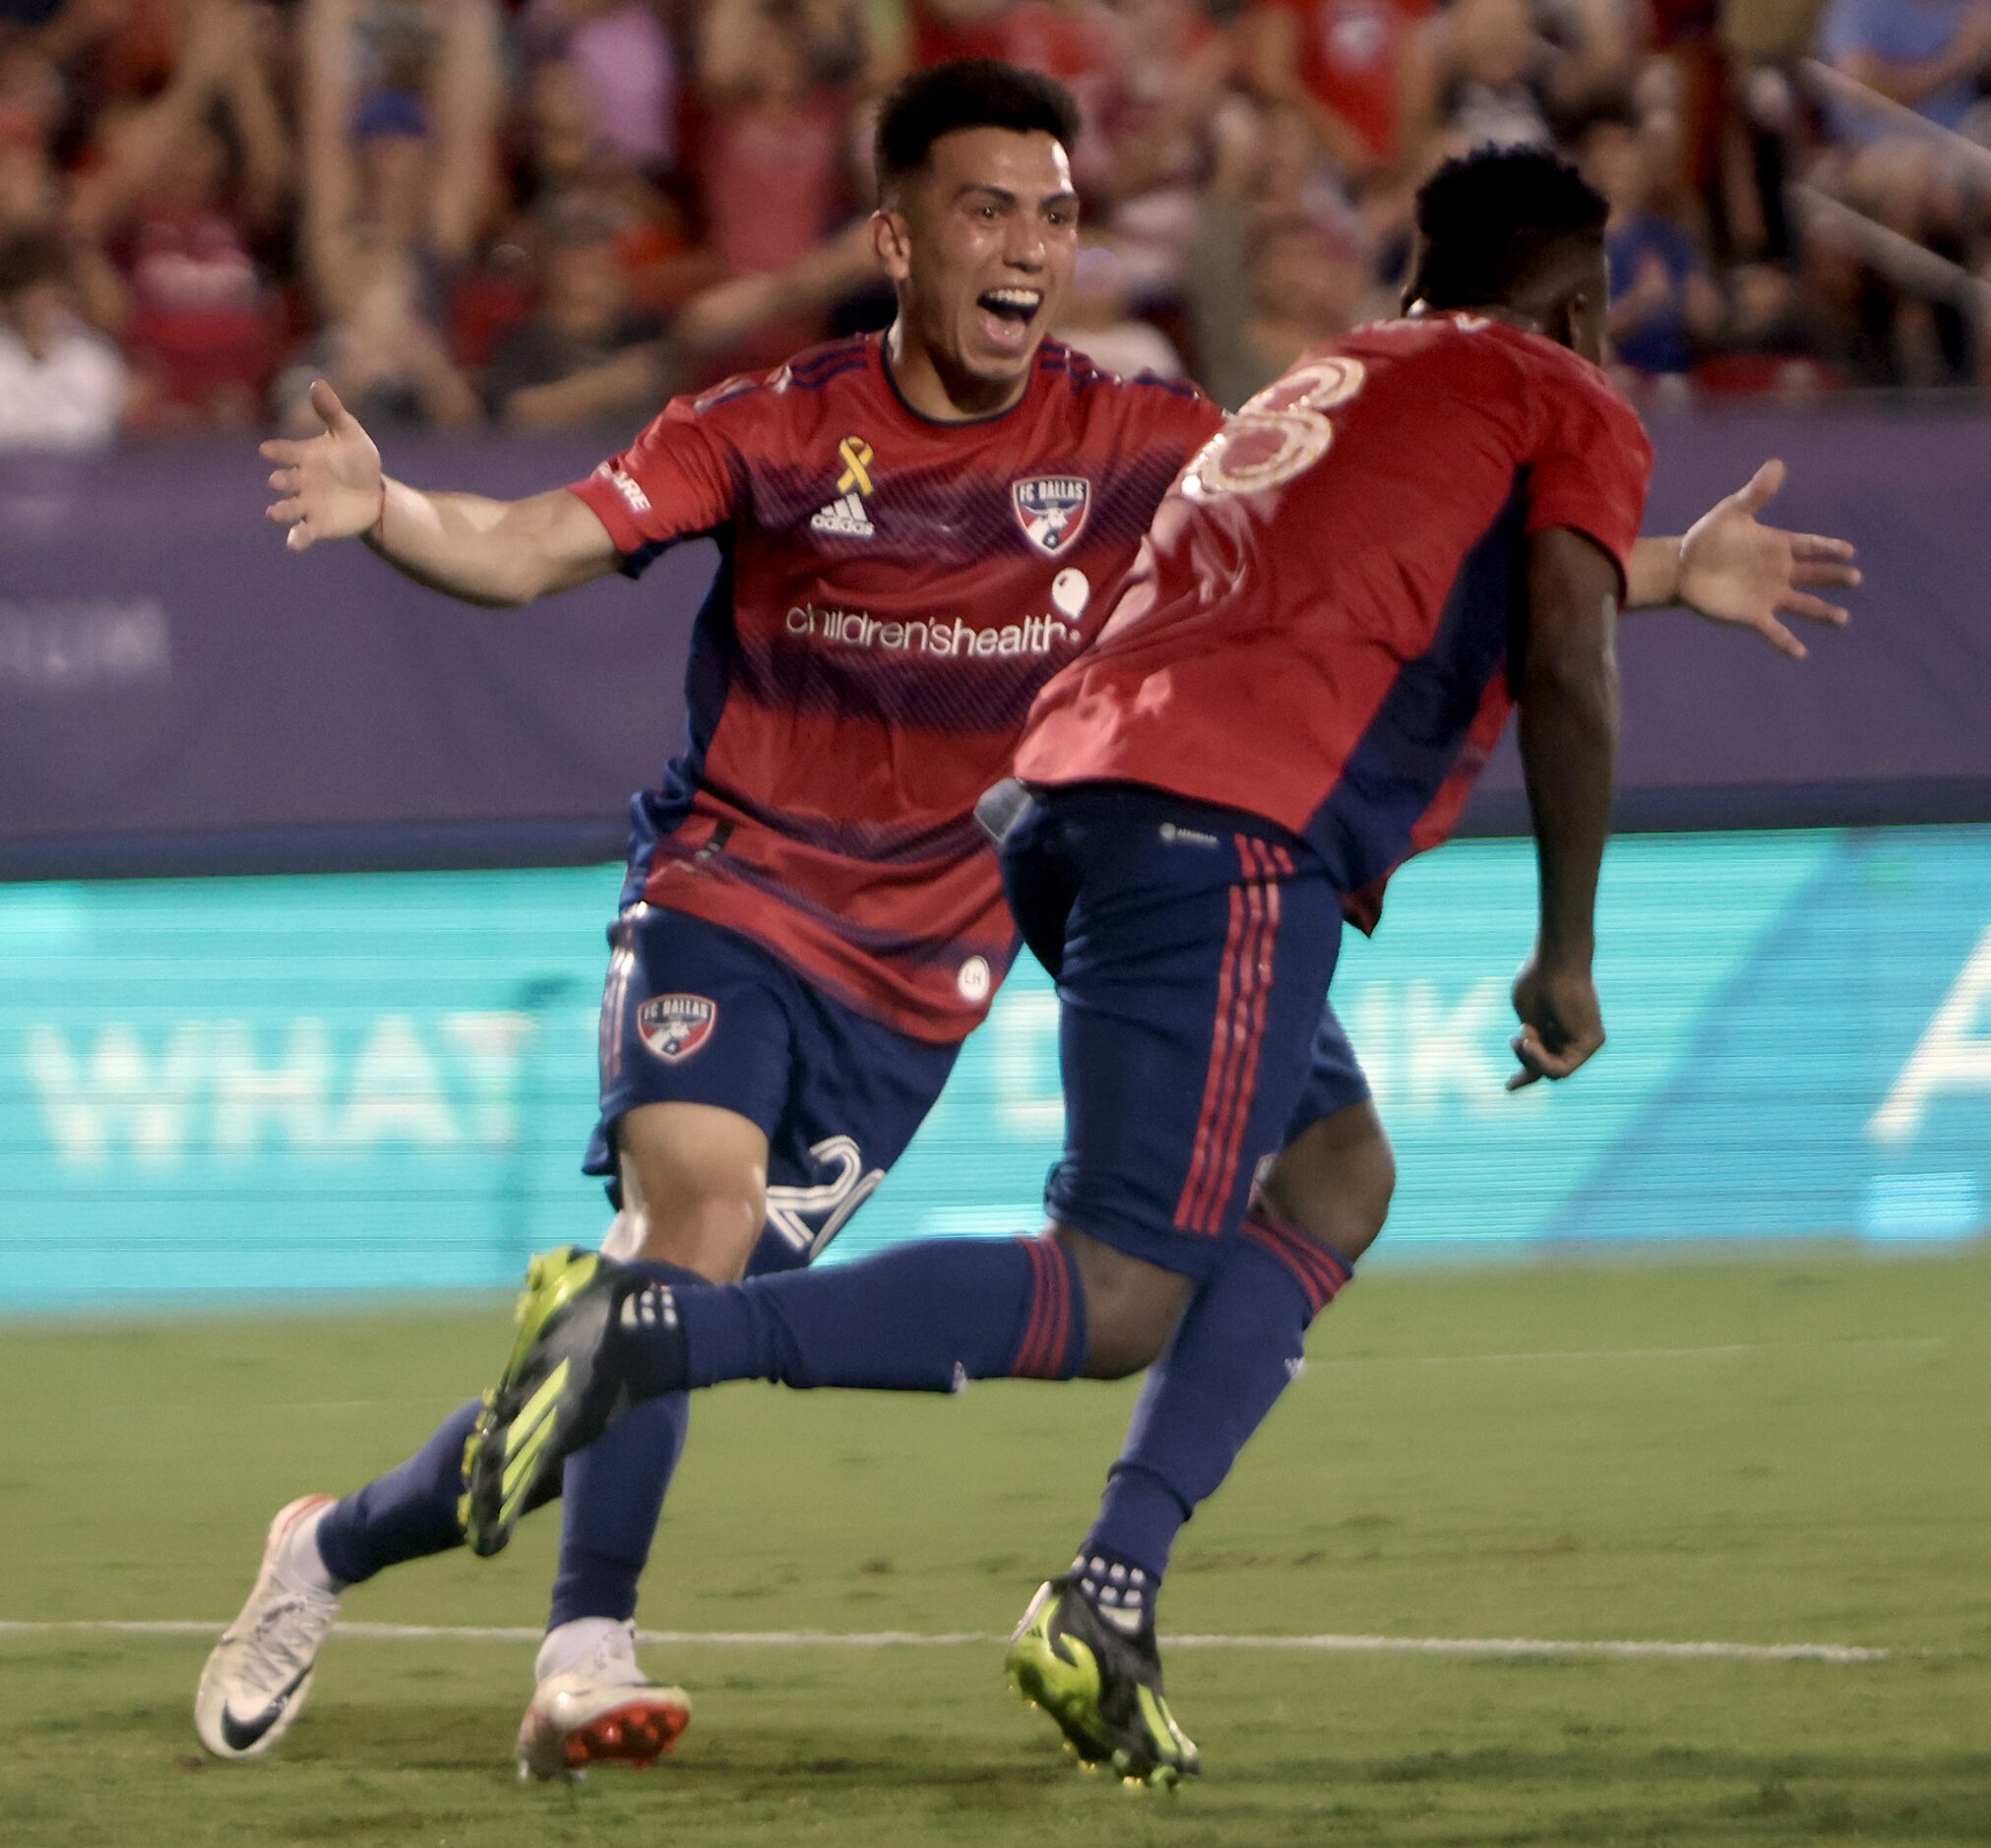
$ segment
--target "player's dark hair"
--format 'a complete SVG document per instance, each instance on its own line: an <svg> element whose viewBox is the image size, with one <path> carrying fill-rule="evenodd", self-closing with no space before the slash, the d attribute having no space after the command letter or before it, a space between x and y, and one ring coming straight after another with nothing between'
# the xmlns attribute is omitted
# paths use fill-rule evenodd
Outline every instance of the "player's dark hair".
<svg viewBox="0 0 1991 1848"><path fill-rule="evenodd" d="M1487 146L1444 163L1420 188L1416 197L1416 224L1421 237L1421 257L1406 293L1435 309L1505 305L1540 285L1558 264L1600 247L1608 204L1565 159L1540 148L1503 149Z"/></svg>
<svg viewBox="0 0 1991 1848"><path fill-rule="evenodd" d="M1081 133L1081 113L1071 93L1053 79L992 59L964 59L917 71L901 82L887 96L879 113L874 142L875 172L879 201L886 204L902 182L924 166L934 143L949 132L977 127L1047 133L1070 152Z"/></svg>

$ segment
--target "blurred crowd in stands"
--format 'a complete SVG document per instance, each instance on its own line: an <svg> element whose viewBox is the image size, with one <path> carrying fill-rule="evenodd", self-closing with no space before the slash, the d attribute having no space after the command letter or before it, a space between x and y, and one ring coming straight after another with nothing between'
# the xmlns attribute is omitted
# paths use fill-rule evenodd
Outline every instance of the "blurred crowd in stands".
<svg viewBox="0 0 1991 1848"><path fill-rule="evenodd" d="M1609 197L1616 353L1630 387L1652 395L1991 384L1991 0L0 0L0 447L93 447L120 435L309 423L303 389L322 374L364 419L390 425L631 429L668 394L890 317L866 244L869 108L905 69L957 55L998 55L1064 79L1084 104L1085 242L1060 336L1112 369L1187 373L1234 406L1318 339L1392 309L1415 185L1446 154L1487 141L1559 145Z"/></svg>

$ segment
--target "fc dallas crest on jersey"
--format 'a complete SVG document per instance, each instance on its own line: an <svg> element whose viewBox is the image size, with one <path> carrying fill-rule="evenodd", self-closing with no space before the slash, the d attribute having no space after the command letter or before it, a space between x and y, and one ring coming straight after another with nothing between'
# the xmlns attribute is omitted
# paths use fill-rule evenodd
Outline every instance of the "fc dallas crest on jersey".
<svg viewBox="0 0 1991 1848"><path fill-rule="evenodd" d="M637 1016L637 1026L647 1048L664 1061L675 1063L695 1054L710 1038L716 1026L717 1004L707 998L683 993L653 997L642 1003Z"/></svg>
<svg viewBox="0 0 1991 1848"><path fill-rule="evenodd" d="M1089 481L1082 476L1037 476L1015 482L1012 486L1012 508L1027 537L1043 553L1055 556L1075 539L1085 523L1089 503Z"/></svg>
<svg viewBox="0 0 1991 1848"><path fill-rule="evenodd" d="M983 1019L1011 955L1012 929L995 863L968 818L981 792L1001 778L1036 692L1090 635L1170 483L1222 421L1218 408L1181 382L1117 378L1054 339L1040 344L1020 401L984 424L929 423L907 408L879 334L834 341L669 402L632 444L576 486L633 575L692 535L718 533L735 563L714 582L682 700L693 747L636 800L626 896L694 917L752 942L824 996L922 1044L953 1044ZM708 979L683 965L628 992L614 1046L653 1076L687 1077L729 1055L692 997L661 995L668 984ZM881 750L881 726L918 746ZM658 997L639 1036L636 1016L645 997Z"/></svg>

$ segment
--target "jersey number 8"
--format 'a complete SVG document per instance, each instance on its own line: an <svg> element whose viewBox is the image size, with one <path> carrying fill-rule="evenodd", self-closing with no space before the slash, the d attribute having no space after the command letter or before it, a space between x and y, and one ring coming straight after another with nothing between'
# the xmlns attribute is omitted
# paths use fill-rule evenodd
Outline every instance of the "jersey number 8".
<svg viewBox="0 0 1991 1848"><path fill-rule="evenodd" d="M1200 452L1184 477L1184 492L1193 500L1224 494L1256 492L1284 483L1314 465L1329 450L1335 434L1327 412L1350 400L1361 390L1365 375L1360 360L1329 356L1296 368L1251 399Z"/></svg>

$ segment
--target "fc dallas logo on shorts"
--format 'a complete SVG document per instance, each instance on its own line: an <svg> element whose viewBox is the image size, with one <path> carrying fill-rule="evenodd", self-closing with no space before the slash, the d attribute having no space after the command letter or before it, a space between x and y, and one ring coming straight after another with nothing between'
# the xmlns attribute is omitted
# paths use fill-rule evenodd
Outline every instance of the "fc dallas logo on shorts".
<svg viewBox="0 0 1991 1848"><path fill-rule="evenodd" d="M1012 483L1013 510L1027 539L1046 555L1055 555L1068 546L1083 528L1089 502L1089 481L1083 476L1039 476Z"/></svg>
<svg viewBox="0 0 1991 1848"><path fill-rule="evenodd" d="M697 1052L712 1036L716 1022L716 1004L707 998L686 994L655 996L642 1003L637 1014L637 1027L649 1051L668 1062L678 1062Z"/></svg>

